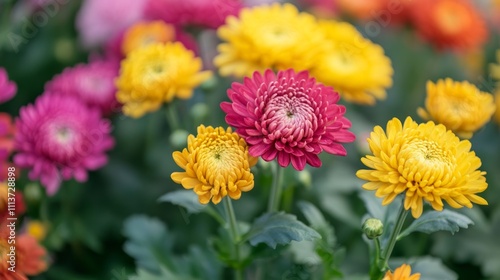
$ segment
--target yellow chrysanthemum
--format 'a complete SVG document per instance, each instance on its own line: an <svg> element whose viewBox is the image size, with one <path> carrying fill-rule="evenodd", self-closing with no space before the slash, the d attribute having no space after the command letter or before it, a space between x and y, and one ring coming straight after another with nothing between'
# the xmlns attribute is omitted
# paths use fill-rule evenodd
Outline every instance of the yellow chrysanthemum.
<svg viewBox="0 0 500 280"><path fill-rule="evenodd" d="M332 86L339 92L342 98L350 102L367 105L374 105L377 99L384 99L386 96L386 89L392 85L392 79L393 71L390 59L384 55L384 51L381 46L377 45L366 39L357 31L355 27L348 23L331 21L323 21L319 23L319 31L325 35L327 41L324 43L326 47L326 51L316 60L315 67L311 70L311 74L324 84Z"/></svg>
<svg viewBox="0 0 500 280"><path fill-rule="evenodd" d="M399 267L392 273L391 271L387 271L383 279L381 280L419 280L420 278L420 273L416 273L412 275L411 274L411 268L408 264L404 264Z"/></svg>
<svg viewBox="0 0 500 280"><path fill-rule="evenodd" d="M467 140L461 140L443 125L430 121L424 124L418 124L408 117L402 125L400 120L395 118L388 122L385 133L381 126L376 126L368 139L370 149L373 154L362 158L362 162L371 169L357 171L356 175L360 178L369 182L363 185L363 189L376 191L375 195L383 199L382 205L390 204L399 194L405 195L404 206L406 210L410 209L414 218L420 217L423 211L423 200L428 201L437 212L443 210L443 199L453 208L472 207L472 203L487 205L486 200L475 194L484 191L487 187L485 172L477 170L481 165L481 161L471 149L471 143Z"/></svg>
<svg viewBox="0 0 500 280"><path fill-rule="evenodd" d="M173 158L177 165L186 171L172 173L171 177L174 182L181 184L186 189L194 189L194 192L198 195L200 203L206 204L211 200L216 205L227 195L233 199L239 199L242 192L250 191L254 185L254 177L249 168L256 164L257 158L251 157L248 153L248 147L243 138L242 138L230 128L225 129L221 127L216 128L200 125L197 130L197 136L189 135L188 140L188 146L181 152L177 151L173 153Z"/></svg>
<svg viewBox="0 0 500 280"><path fill-rule="evenodd" d="M162 21L154 21L150 22L140 22L135 24L128 28L124 34L122 45L122 52L125 56L135 49L149 45L153 43L164 43L175 40L175 30L173 26Z"/></svg>
<svg viewBox="0 0 500 280"><path fill-rule="evenodd" d="M316 32L317 28L316 20L312 15L298 11L296 7L289 3L281 5L277 3L271 5L265 5L242 9L238 18L233 16L228 17L225 24L218 29L218 36L225 41L218 46L219 55L214 59L214 63L219 69L221 75L226 76L232 75L240 77L249 76L255 71L263 71L269 68L281 70L292 68L298 71L309 69L317 60L317 55L324 40L320 32Z"/></svg>
<svg viewBox="0 0 500 280"><path fill-rule="evenodd" d="M46 226L40 221L32 220L27 223L27 233L34 238L39 241L41 241L45 238L46 234Z"/></svg>
<svg viewBox="0 0 500 280"><path fill-rule="evenodd" d="M210 71L201 71L202 67L202 62L200 58L194 56L193 52L188 50L179 42L162 44L158 43L134 50L121 63L120 75L117 80L116 84L118 89L117 96L118 101L124 104L123 109L124 114L136 118L140 117L146 113L157 110L164 102L169 102L175 97L183 99L187 99L191 97L193 93L193 89L211 77Z"/></svg>
<svg viewBox="0 0 500 280"><path fill-rule="evenodd" d="M444 125L458 135L464 138L468 138L472 137L473 133L485 125L491 118L495 110L495 106L492 95L486 92L482 92L475 86L465 81L461 82L456 82L448 78L444 80L440 80L435 84L430 81L427 84L427 97L425 103L426 110L422 108L416 109L419 116L426 120L433 120Z"/></svg>
<svg viewBox="0 0 500 280"><path fill-rule="evenodd" d="M7 182L0 182L0 212L2 212L6 210L8 205L8 187Z"/></svg>

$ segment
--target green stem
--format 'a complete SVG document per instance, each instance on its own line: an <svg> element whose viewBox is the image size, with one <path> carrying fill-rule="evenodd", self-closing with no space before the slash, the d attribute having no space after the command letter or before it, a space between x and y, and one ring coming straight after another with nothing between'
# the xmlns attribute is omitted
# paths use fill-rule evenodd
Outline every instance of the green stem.
<svg viewBox="0 0 500 280"><path fill-rule="evenodd" d="M216 221L222 225L225 225L226 223L226 222L220 214L210 205L208 205L206 209L206 213L213 217Z"/></svg>
<svg viewBox="0 0 500 280"><path fill-rule="evenodd" d="M175 130L179 129L179 122L176 110L175 111L175 106L171 103L166 106L166 115L168 123L170 127L171 131L175 131Z"/></svg>
<svg viewBox="0 0 500 280"><path fill-rule="evenodd" d="M381 247L379 238L378 237L374 239L375 249L375 255L370 271L370 279L372 280L376 280L380 279L382 275L382 271L379 267L380 261Z"/></svg>
<svg viewBox="0 0 500 280"><path fill-rule="evenodd" d="M388 261L391 255L398 237L399 233L400 233L404 223L406 217L408 213L409 212L404 209L404 204L402 203L400 208L395 226L392 232L386 249L383 256L382 260L383 260L382 264L379 268L383 271L385 271L388 267Z"/></svg>
<svg viewBox="0 0 500 280"><path fill-rule="evenodd" d="M274 212L278 211L279 207L280 200L281 200L282 185L281 183L283 175L285 169L281 167L280 167L275 161L273 165L274 169L274 174L273 183L271 189L270 197L268 203L268 212Z"/></svg>
<svg viewBox="0 0 500 280"><path fill-rule="evenodd" d="M227 195L224 199L224 206L226 214L229 224L230 231L233 242L235 257L237 263L237 267L235 267L235 280L243 280L243 272L240 266L240 245L239 247L240 238L235 215L231 200Z"/></svg>

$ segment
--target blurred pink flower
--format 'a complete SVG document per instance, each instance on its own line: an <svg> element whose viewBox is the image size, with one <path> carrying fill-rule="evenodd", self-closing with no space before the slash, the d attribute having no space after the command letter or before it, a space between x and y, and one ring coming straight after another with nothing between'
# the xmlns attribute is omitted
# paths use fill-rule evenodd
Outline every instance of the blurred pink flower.
<svg viewBox="0 0 500 280"><path fill-rule="evenodd" d="M42 185L46 187L47 193L52 196L59 188L62 179L67 180L74 178L79 182L87 181L87 171L97 169L107 164L107 156L105 152L114 146L114 141L110 135L111 125L108 120L102 119L98 110L86 106L77 98L72 96L52 95L42 94L34 103L21 108L20 115L16 120L15 148L17 152L14 156L14 162L19 168L31 169L28 175L31 180L40 179Z"/></svg>
<svg viewBox="0 0 500 280"><path fill-rule="evenodd" d="M236 132L250 145L249 154L255 157L261 156L265 161L270 161L276 158L280 166L285 167L291 163L294 168L302 171L307 163L314 167L321 167L321 161L317 155L324 151L336 155L345 156L347 153L341 143L354 142L355 134L347 130L351 127L350 121L344 117L345 107L337 104L340 96L331 88L320 84L305 71L296 73L291 69L284 71L279 71L277 75L270 70L265 71L263 75L257 71L253 73L253 78L245 78L243 84L233 83L227 93L232 102L223 102L220 107L227 114L225 119L228 124L236 128Z"/></svg>
<svg viewBox="0 0 500 280"><path fill-rule="evenodd" d="M119 71L119 65L117 61L111 60L97 60L86 64L80 64L66 69L60 74L56 76L45 85L46 94L50 94L69 95L76 96L89 106L98 108L102 114L107 115L120 107L115 97L116 92L115 79L118 75Z"/></svg>
<svg viewBox="0 0 500 280"><path fill-rule="evenodd" d="M166 22L181 26L192 25L206 27L215 29L225 22L225 18L229 15L237 15L239 11L243 6L243 2L240 0L185 0L181 1L177 0L148 0L145 11L146 16L152 19L160 19Z"/></svg>
<svg viewBox="0 0 500 280"><path fill-rule="evenodd" d="M0 67L0 104L5 102L13 98L15 95L17 91L17 87L15 83L11 81L9 81L7 73L5 69Z"/></svg>
<svg viewBox="0 0 500 280"><path fill-rule="evenodd" d="M82 5L77 16L76 23L76 27L80 34L82 42L85 47L93 47L101 45L117 35L130 25L142 19L144 14L144 8L147 0L85 0Z"/></svg>

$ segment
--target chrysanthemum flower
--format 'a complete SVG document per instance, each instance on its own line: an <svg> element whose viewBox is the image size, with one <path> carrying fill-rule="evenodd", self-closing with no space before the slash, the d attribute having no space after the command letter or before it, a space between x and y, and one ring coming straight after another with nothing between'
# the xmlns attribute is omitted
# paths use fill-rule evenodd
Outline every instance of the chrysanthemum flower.
<svg viewBox="0 0 500 280"><path fill-rule="evenodd" d="M43 247L39 245L36 239L26 234L22 234L16 237L15 250L14 252L15 256L15 271L8 271L10 264L9 264L11 249L12 244L8 244L8 233L4 232L0 238L0 279L7 280L27 280L29 276L35 276L45 271L48 267L47 260L47 252ZM1 226L7 228L6 224L2 223Z"/></svg>
<svg viewBox="0 0 500 280"><path fill-rule="evenodd" d="M16 121L17 131L15 137L15 145L17 153L14 157L14 163L21 168L31 169L28 175L31 180L39 179L46 188L48 194L52 195L59 189L61 178L67 180L74 178L81 183L87 180L87 170L95 170L106 164L107 158L105 152L113 146L114 142L110 135L111 126L109 121L102 119L98 110L88 107L75 97L56 95L42 95L32 104L21 108L19 117Z"/></svg>
<svg viewBox="0 0 500 280"><path fill-rule="evenodd" d="M240 0L185 0L181 1L175 0L148 0L145 11L147 17L154 19L159 19L171 24L182 26L198 26L212 28L214 29L223 24L227 16L232 15L237 15L239 11L243 6L243 2Z"/></svg>
<svg viewBox="0 0 500 280"><path fill-rule="evenodd" d="M17 87L15 83L9 80L8 77L6 70L4 68L0 67L0 104L5 102L8 101L14 97L17 91Z"/></svg>
<svg viewBox="0 0 500 280"><path fill-rule="evenodd" d="M0 183L8 179L8 167L15 167L10 161L10 157L14 150L14 143L15 127L12 120L11 116L6 113L0 112ZM18 169L16 169L16 176L19 174Z"/></svg>
<svg viewBox="0 0 500 280"><path fill-rule="evenodd" d="M99 0L87 0L83 2L76 19L76 26L84 46L89 47L95 47L101 45L117 35L129 26L138 21L144 18L144 11L147 0L109 0L105 1Z"/></svg>
<svg viewBox="0 0 500 280"><path fill-rule="evenodd" d="M317 56L324 42L322 32L315 32L318 27L315 19L312 15L305 13L299 13L296 7L288 3L283 5L275 4L242 9L238 18L231 16L227 17L226 24L218 28L218 35L224 42L218 46L219 55L214 59L214 63L219 69L220 74L224 76L234 75L238 77L251 76L254 71L263 71L267 69L274 69L283 70L291 68L298 70L307 70L317 62Z"/></svg>
<svg viewBox="0 0 500 280"><path fill-rule="evenodd" d="M16 199L15 201L14 210L15 208L14 216L10 215L9 210L9 203L8 197L9 199L8 181L0 181L0 221L7 221L6 218L9 217L19 217L23 215L26 211L26 207L23 194L19 191L15 191L14 195ZM0 234L1 236L1 229Z"/></svg>
<svg viewBox="0 0 500 280"><path fill-rule="evenodd" d="M373 18L375 13L383 9L385 4L386 4L386 0L337 0L337 4L341 12L345 13L355 18L362 20L367 20Z"/></svg>
<svg viewBox="0 0 500 280"><path fill-rule="evenodd" d="M170 42L175 40L175 27L162 21L153 21L151 22L140 22L135 24L127 29L124 35L122 43L122 51L125 56L132 51L138 48L146 46L153 43L163 43Z"/></svg>
<svg viewBox="0 0 500 280"><path fill-rule="evenodd" d="M175 97L183 99L191 98L194 88L211 77L211 72L207 71L201 71L202 67L202 61L180 43L169 43L163 44L157 43L135 50L129 54L126 59L122 61L119 78L116 83L118 90L117 97L118 101L124 104L123 110L124 114L136 118L143 116L145 113L157 110L163 103L172 101Z"/></svg>
<svg viewBox="0 0 500 280"><path fill-rule="evenodd" d="M467 49L474 49L479 47L486 42L488 35L487 27L485 21L479 12L469 0L421 0L414 1L410 8L413 22L421 36L431 42L439 48L448 48L460 50Z"/></svg>
<svg viewBox="0 0 500 280"><path fill-rule="evenodd" d="M495 101L496 108L494 118L496 122L496 123L500 125L500 88L498 89L497 89L494 97Z"/></svg>
<svg viewBox="0 0 500 280"><path fill-rule="evenodd" d="M353 142L355 138L354 134L348 130L351 126L350 121L344 117L345 107L338 105L339 95L331 88L318 83L305 71L295 73L292 69L285 71L279 71L277 75L268 69L264 74L255 71L252 79L246 77L243 84L234 83L227 93L232 102L223 102L220 107L227 114L225 119L228 124L236 128L236 132L246 140L250 147L249 151L250 155L257 157L261 156L265 161L270 161L276 158L280 166L285 167L291 163L294 168L302 171L307 163L314 167L322 166L318 155L323 151L336 155L346 156L346 151L341 143Z"/></svg>
<svg viewBox="0 0 500 280"><path fill-rule="evenodd" d="M247 145L243 139L230 128L225 129L221 127L216 128L200 125L197 130L197 136L189 135L187 147L181 152L177 151L173 153L173 158L177 165L186 171L172 173L171 178L175 183L180 184L186 189L193 189L198 196L200 203L207 204L211 199L214 204L218 204L227 195L233 199L240 199L242 192L250 191L254 185L254 177L250 170L251 167L256 164L257 160L249 155Z"/></svg>
<svg viewBox="0 0 500 280"><path fill-rule="evenodd" d="M362 162L371 169L357 171L356 175L360 178L369 182L363 185L363 189L376 191L375 195L383 199L382 205L390 204L398 194L404 194L404 206L406 210L410 209L414 218L419 218L423 211L423 201L428 201L435 210L443 211L443 199L454 208L460 208L464 206L471 208L473 203L487 205L486 200L475 194L484 191L487 187L485 172L477 170L481 165L481 161L470 149L472 144L467 140L461 140L443 125L437 125L431 121L424 124L418 124L408 117L402 125L399 119L394 118L387 123L386 132L380 126L376 126L368 139L372 154L362 158Z"/></svg>
<svg viewBox="0 0 500 280"><path fill-rule="evenodd" d="M411 269L410 265L404 264L393 271L392 273L391 271L387 271L383 279L381 280L419 280L420 278L420 273L416 273L412 275L411 274Z"/></svg>
<svg viewBox="0 0 500 280"><path fill-rule="evenodd" d="M114 110L118 109L119 105L115 97L116 93L115 79L118 75L119 69L119 65L114 61L100 60L96 60L86 64L80 64L65 69L61 74L57 75L45 85L46 94L70 95L77 97L90 107L98 108L102 113L106 115L110 113Z"/></svg>
<svg viewBox="0 0 500 280"><path fill-rule="evenodd" d="M485 125L491 118L495 110L495 106L492 94L482 92L475 86L465 81L459 83L449 78L444 80L438 80L436 84L428 80L427 87L427 95L425 105L426 109L418 108L417 113L425 120L431 120L444 125L458 135L464 138L468 138L472 137L473 133Z"/></svg>
<svg viewBox="0 0 500 280"><path fill-rule="evenodd" d="M319 31L325 35L327 41L323 43L325 46L325 50L317 60L310 73L321 82L327 85L332 86L338 91L342 98L347 101L360 104L373 105L377 99L385 99L386 95L386 89L392 85L392 79L393 71L390 59L384 55L384 51L382 47L373 43L365 38L357 31L355 27L348 23L331 21L322 21L319 25Z"/></svg>

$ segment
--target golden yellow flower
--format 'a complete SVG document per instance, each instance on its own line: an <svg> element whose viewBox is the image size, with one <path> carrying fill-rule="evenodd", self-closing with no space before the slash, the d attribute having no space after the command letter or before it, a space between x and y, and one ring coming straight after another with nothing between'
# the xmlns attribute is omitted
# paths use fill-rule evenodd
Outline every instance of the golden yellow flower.
<svg viewBox="0 0 500 280"><path fill-rule="evenodd" d="M381 280L419 280L420 278L420 273L416 273L412 275L411 274L411 269L410 265L404 264L399 267L392 273L391 271L387 271L383 279Z"/></svg>
<svg viewBox="0 0 500 280"><path fill-rule="evenodd" d="M150 22L140 22L135 24L130 27L125 31L122 43L122 52L125 56L135 49L149 45L153 43L164 43L175 40L175 30L173 26L162 21L154 21Z"/></svg>
<svg viewBox="0 0 500 280"><path fill-rule="evenodd" d="M206 204L211 200L216 205L227 195L233 199L239 199L242 192L250 191L254 185L254 177L250 170L251 167L256 164L257 158L251 157L248 153L248 147L243 138L242 138L230 128L225 129L221 127L216 128L200 125L197 130L197 136L189 135L188 140L188 146L181 152L177 151L173 153L173 158L177 165L186 171L172 173L171 177L174 182L180 184L186 189L194 189L194 192L198 195L200 203Z"/></svg>
<svg viewBox="0 0 500 280"><path fill-rule="evenodd" d="M0 212L2 212L7 211L8 205L8 186L6 181L4 182L0 182Z"/></svg>
<svg viewBox="0 0 500 280"><path fill-rule="evenodd" d="M46 234L46 226L40 221L34 220L27 222L27 233L34 238L39 241L41 241L45 238Z"/></svg>
<svg viewBox="0 0 500 280"><path fill-rule="evenodd" d="M472 84L465 81L461 82L456 82L448 78L444 80L440 80L435 84L430 81L427 84L427 95L425 103L426 110L422 108L416 109L419 116L426 120L431 120L444 125L458 135L464 138L468 138L472 137L473 133L485 125L491 118L495 110L495 106L492 95L486 92L482 92Z"/></svg>
<svg viewBox="0 0 500 280"><path fill-rule="evenodd" d="M207 71L201 71L202 67L202 62L200 58L194 56L193 52L188 50L180 43L169 43L164 44L158 43L134 50L121 63L120 75L116 81L117 89L117 100L124 104L123 109L124 114L136 118L143 116L145 113L155 111L165 102L170 102L175 97L183 99L187 99L191 97L193 93L193 89L211 77L211 72Z"/></svg>
<svg viewBox="0 0 500 280"><path fill-rule="evenodd" d="M325 44L326 49L316 61L314 68L311 69L311 74L324 84L331 86L340 93L341 97L347 101L359 104L368 105L374 105L377 99L385 99L386 95L386 89L392 85L392 80L393 70L390 59L385 55L382 47L373 43L364 37L357 31L355 27L348 23L331 21L323 21L319 23L319 32L325 34L326 40Z"/></svg>
<svg viewBox="0 0 500 280"><path fill-rule="evenodd" d="M481 165L481 161L471 149L471 143L467 140L461 140L443 125L431 121L419 125L408 116L403 125L399 119L394 118L388 122L385 133L381 126L376 126L367 141L373 154L362 158L362 162L371 170L358 170L356 174L358 178L369 181L363 185L363 189L376 191L375 195L383 199L382 205L390 204L399 194L405 195L404 206L406 210L410 209L414 218L420 217L423 211L423 200L428 201L435 210L443 211L443 199L453 208L472 207L472 203L487 205L487 201L475 194L484 191L487 187L485 172L477 170Z"/></svg>
<svg viewBox="0 0 500 280"><path fill-rule="evenodd" d="M316 32L317 28L316 20L312 15L298 11L296 7L291 4L282 4L277 3L270 5L264 5L242 9L238 18L230 15L226 20L226 24L220 27L217 32L219 36L224 42L218 46L219 55L214 59L214 63L219 69L220 74L224 76L234 75L238 77L249 76L255 71L262 72L266 69L284 70L290 68L299 71L309 69L317 60L317 55L324 40L321 32Z"/></svg>

